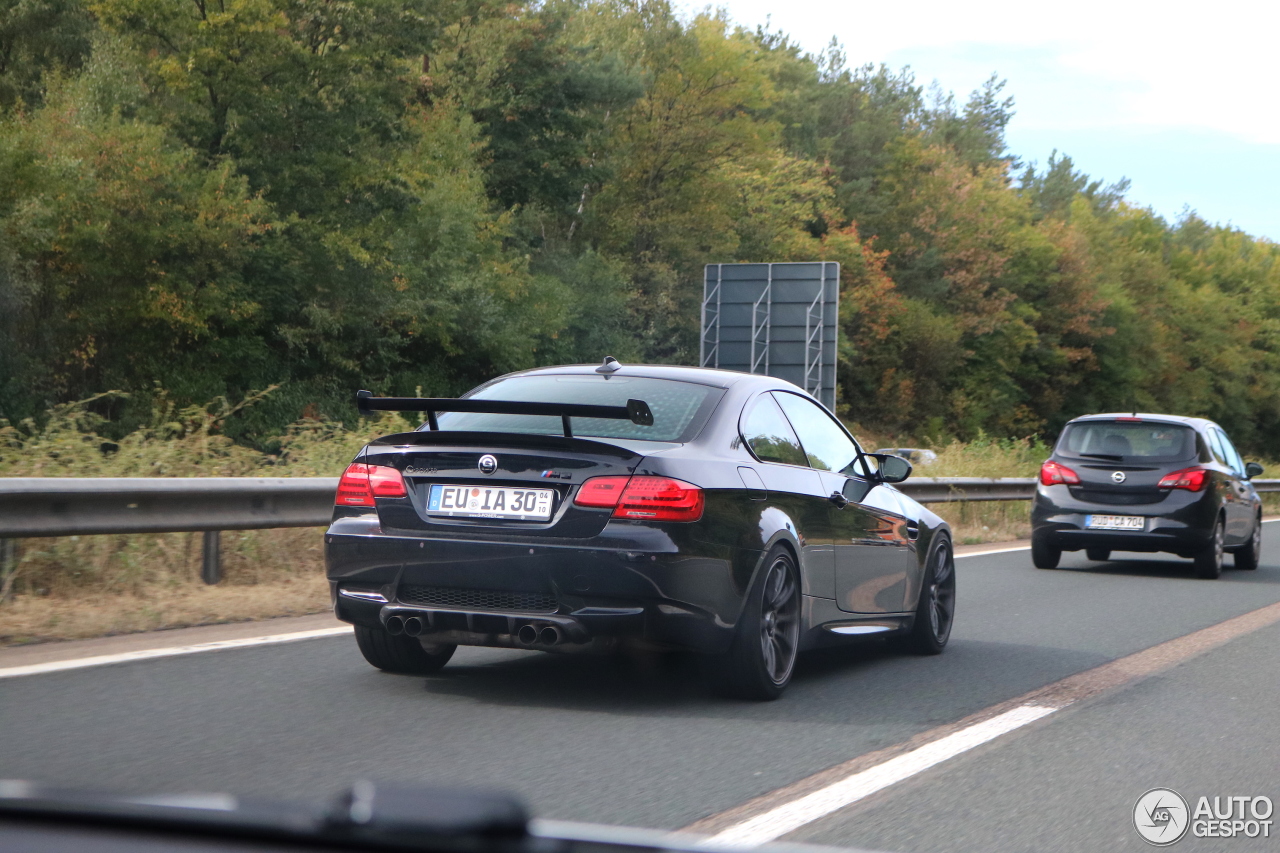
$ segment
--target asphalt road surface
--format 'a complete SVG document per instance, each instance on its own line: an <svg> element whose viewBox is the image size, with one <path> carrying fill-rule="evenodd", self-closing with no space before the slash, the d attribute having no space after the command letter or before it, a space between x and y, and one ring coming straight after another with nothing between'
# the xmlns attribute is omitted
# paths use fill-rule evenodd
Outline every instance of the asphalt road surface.
<svg viewBox="0 0 1280 853"><path fill-rule="evenodd" d="M1262 567L1254 573L1227 569L1219 581L1195 580L1188 560L1123 554L1101 565L1069 554L1058 571L1034 570L1027 550L959 559L958 619L947 653L930 659L895 654L876 644L809 655L783 699L766 705L726 701L707 693L695 664L678 659L615 659L461 648L445 671L430 678L391 676L368 667L349 636L230 650L0 680L0 776L132 792L216 790L286 799L324 799L361 777L513 790L541 817L677 829L869 752L883 749L1060 679L1280 601L1280 524L1266 526ZM795 830L786 839L894 851L1147 850L1131 824L1134 801L1149 788L1166 785L1188 796L1266 795L1280 803L1280 623L1249 633L1155 675L1079 703ZM1275 832L1270 839L1182 839L1177 850L1280 850Z"/></svg>

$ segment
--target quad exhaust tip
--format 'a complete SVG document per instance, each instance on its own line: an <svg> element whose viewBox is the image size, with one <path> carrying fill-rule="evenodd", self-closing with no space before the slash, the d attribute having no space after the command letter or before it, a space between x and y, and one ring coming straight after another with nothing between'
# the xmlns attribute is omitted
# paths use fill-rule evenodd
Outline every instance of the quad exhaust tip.
<svg viewBox="0 0 1280 853"><path fill-rule="evenodd" d="M536 627L529 624L521 626L517 632L517 640L523 645L532 645L538 641L538 631Z"/></svg>
<svg viewBox="0 0 1280 853"><path fill-rule="evenodd" d="M412 637L418 637L423 633L426 627L422 619L416 616L411 616L403 619L403 630L406 635Z"/></svg>
<svg viewBox="0 0 1280 853"><path fill-rule="evenodd" d="M405 620L398 616L392 615L386 619L385 626L388 633L394 636L405 633Z"/></svg>
<svg viewBox="0 0 1280 853"><path fill-rule="evenodd" d="M539 642L545 645L556 645L561 641L562 635L559 629L554 626L545 626L537 634Z"/></svg>

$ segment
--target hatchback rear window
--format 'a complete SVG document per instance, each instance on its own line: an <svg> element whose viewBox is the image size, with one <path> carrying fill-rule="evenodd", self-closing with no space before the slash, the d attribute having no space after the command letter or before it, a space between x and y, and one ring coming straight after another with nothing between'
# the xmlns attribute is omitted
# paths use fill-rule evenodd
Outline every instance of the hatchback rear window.
<svg viewBox="0 0 1280 853"><path fill-rule="evenodd" d="M493 381L468 394L467 398L528 402L543 402L625 406L629 398L647 402L655 421L648 427L625 420L573 417L571 423L573 434L580 437L618 438L668 442L684 442L695 436L723 394L722 389L700 384L654 378L594 375L542 375L538 376L517 376ZM437 420L441 430L563 435L561 419L555 416L472 413L441 413Z"/></svg>
<svg viewBox="0 0 1280 853"><path fill-rule="evenodd" d="M1068 425L1058 443L1056 453L1062 456L1122 461L1167 462L1189 460L1197 455L1195 430L1182 425L1152 422L1088 421Z"/></svg>

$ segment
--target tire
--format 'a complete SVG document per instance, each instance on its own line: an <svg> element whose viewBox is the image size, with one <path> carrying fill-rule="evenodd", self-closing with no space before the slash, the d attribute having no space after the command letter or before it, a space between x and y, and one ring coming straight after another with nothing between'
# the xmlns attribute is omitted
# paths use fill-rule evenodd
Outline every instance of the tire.
<svg viewBox="0 0 1280 853"><path fill-rule="evenodd" d="M800 587L798 571L789 551L779 545L770 551L749 593L729 652L717 658L714 678L721 693L737 698L756 700L773 700L781 696L791 679L798 653L800 630Z"/></svg>
<svg viewBox="0 0 1280 853"><path fill-rule="evenodd" d="M1097 562L1104 562L1110 559L1111 549L1099 548L1087 548L1086 553L1089 560Z"/></svg>
<svg viewBox="0 0 1280 853"><path fill-rule="evenodd" d="M954 621L956 596L955 564L950 539L941 534L932 549L925 573L911 630L903 639L902 645L906 650L918 655L936 655L943 651L948 641Z"/></svg>
<svg viewBox="0 0 1280 853"><path fill-rule="evenodd" d="M435 646L429 651L418 638L392 635L382 628L373 628L357 625L354 630L358 646L366 661L375 667L386 672L400 674L423 675L437 672L449 661L456 649L456 645L442 644Z"/></svg>
<svg viewBox="0 0 1280 853"><path fill-rule="evenodd" d="M1202 579L1216 579L1220 577L1224 558L1224 526L1223 521L1220 517L1215 523L1210 543L1193 557L1196 576Z"/></svg>
<svg viewBox="0 0 1280 853"><path fill-rule="evenodd" d="M1041 569L1056 569L1061 559L1062 550L1052 546L1041 536L1032 536L1032 561L1035 567Z"/></svg>
<svg viewBox="0 0 1280 853"><path fill-rule="evenodd" d="M1257 569L1260 561L1261 537L1262 529L1260 515L1255 521L1254 531L1247 543L1236 550L1233 557L1234 566L1236 569L1253 571Z"/></svg>

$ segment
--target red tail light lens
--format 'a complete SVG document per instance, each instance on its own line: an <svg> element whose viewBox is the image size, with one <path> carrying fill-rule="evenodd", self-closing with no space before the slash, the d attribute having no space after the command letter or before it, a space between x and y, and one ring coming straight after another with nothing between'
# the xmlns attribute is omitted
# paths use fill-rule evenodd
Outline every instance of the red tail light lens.
<svg viewBox="0 0 1280 853"><path fill-rule="evenodd" d="M1080 477L1072 469L1051 460L1043 464L1040 473L1040 483L1045 486L1061 484L1080 484Z"/></svg>
<svg viewBox="0 0 1280 853"><path fill-rule="evenodd" d="M612 517L664 521L695 521L701 518L705 502L703 489L681 481L664 477L634 476L629 481Z"/></svg>
<svg viewBox="0 0 1280 853"><path fill-rule="evenodd" d="M612 517L643 520L691 522L701 518L705 503L704 491L697 486L670 478L651 476L599 477L587 480L580 489L574 503L579 506L613 508Z"/></svg>
<svg viewBox="0 0 1280 853"><path fill-rule="evenodd" d="M374 497L407 497L407 490L400 470L386 466L372 466L360 463L353 463L346 470L340 480L334 504L341 506L375 507Z"/></svg>
<svg viewBox="0 0 1280 853"><path fill-rule="evenodd" d="M402 498L407 496L407 488L401 472L396 468L385 466L369 466L369 477L370 485L374 497Z"/></svg>
<svg viewBox="0 0 1280 853"><path fill-rule="evenodd" d="M1195 492L1202 490L1208 479L1208 470L1197 467L1192 467L1170 473L1161 478L1158 484L1158 488L1184 489Z"/></svg>
<svg viewBox="0 0 1280 853"><path fill-rule="evenodd" d="M579 506L601 508L611 508L616 507L630 479L629 475L592 478L584 482L574 500L575 504Z"/></svg>

